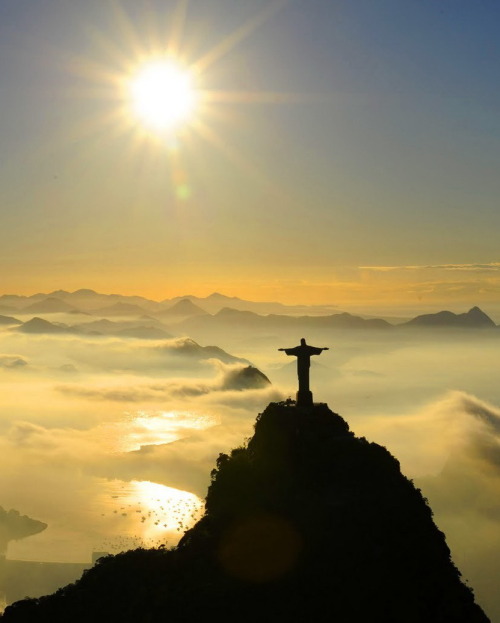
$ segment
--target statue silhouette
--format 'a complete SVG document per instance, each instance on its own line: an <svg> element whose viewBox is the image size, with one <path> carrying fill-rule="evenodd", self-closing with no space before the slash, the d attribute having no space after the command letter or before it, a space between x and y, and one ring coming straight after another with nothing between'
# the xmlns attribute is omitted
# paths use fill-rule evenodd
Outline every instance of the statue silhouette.
<svg viewBox="0 0 500 623"><path fill-rule="evenodd" d="M305 338L302 338L299 346L291 348L280 348L279 351L283 351L289 356L297 356L297 369L299 384L297 395L297 406L309 407L313 405L313 397L309 385L310 357L314 355L320 355L323 350L329 350L329 347L314 347L307 344Z"/></svg>

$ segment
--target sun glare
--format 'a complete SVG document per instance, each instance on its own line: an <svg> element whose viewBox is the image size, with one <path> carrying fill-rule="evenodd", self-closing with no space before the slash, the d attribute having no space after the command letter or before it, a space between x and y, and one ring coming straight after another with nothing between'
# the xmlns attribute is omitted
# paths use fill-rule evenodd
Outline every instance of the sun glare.
<svg viewBox="0 0 500 623"><path fill-rule="evenodd" d="M95 134L100 142L104 136L124 142L123 158L138 160L146 153L153 159L161 153L168 155L175 199L180 202L188 201L196 192L189 178L190 170L196 167L197 147L203 145L217 152L261 186L282 198L286 193L271 180L266 171L246 157L229 139L238 116L231 104L271 104L303 101L303 94L285 93L271 91L229 90L216 83L221 72L212 70L236 48L283 8L291 0L269 0L256 13L223 37L210 42L188 33L188 0L171 0L153 16L148 14L146 21L136 23L120 3L112 3L116 29L120 37L118 42L108 38L107 33L96 27L89 29L96 41L91 56L78 58L71 62L71 69L83 83L78 97L98 98L100 104L93 115L73 130L71 141Z"/></svg>
<svg viewBox="0 0 500 623"><path fill-rule="evenodd" d="M133 106L136 113L147 125L156 130L173 130L189 120L193 114L196 102L196 94L190 73L170 60L158 60L147 64L139 70L131 82L131 93Z"/></svg>

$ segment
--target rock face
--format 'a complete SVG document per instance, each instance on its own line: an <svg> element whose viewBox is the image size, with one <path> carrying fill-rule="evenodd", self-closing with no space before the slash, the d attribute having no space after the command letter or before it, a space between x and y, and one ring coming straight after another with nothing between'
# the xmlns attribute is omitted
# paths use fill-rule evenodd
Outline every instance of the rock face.
<svg viewBox="0 0 500 623"><path fill-rule="evenodd" d="M451 561L445 538L432 521L432 512L418 489L401 474L397 460L383 447L354 436L343 419L320 403L305 412L290 401L270 404L256 422L255 433L247 445L219 457L207 495L205 516L188 532L174 550L138 550L103 559L78 582L48 598L19 602L6 610L4 621L153 621L244 621L378 623L471 623L488 621Z"/></svg>

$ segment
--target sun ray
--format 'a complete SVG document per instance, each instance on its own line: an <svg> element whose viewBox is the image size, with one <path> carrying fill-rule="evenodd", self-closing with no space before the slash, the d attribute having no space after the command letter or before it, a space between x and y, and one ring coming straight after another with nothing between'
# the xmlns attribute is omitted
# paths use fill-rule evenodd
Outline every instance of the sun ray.
<svg viewBox="0 0 500 623"><path fill-rule="evenodd" d="M310 94L272 91L259 91L257 92L245 91L210 90L201 92L201 97L205 103L262 103L266 104L297 103L320 103L332 101L334 94L308 93Z"/></svg>
<svg viewBox="0 0 500 623"><path fill-rule="evenodd" d="M110 64L122 72L126 71L129 61L128 54L123 48L119 46L117 42L112 40L108 37L98 28L94 25L88 23L83 27L87 34L92 40L95 47L103 52L106 56ZM104 60L99 62L104 65ZM126 45L132 45L129 41Z"/></svg>
<svg viewBox="0 0 500 623"><path fill-rule="evenodd" d="M169 35L167 41L167 55L173 57L181 55L181 44L184 33L185 26L187 15L189 0L178 0L172 19Z"/></svg>
<svg viewBox="0 0 500 623"><path fill-rule="evenodd" d="M235 148L231 146L220 138L217 133L201 120L197 119L193 124L193 128L199 135L202 138L220 151L228 160L251 179L258 183L258 185L275 195L282 196L282 190L258 167Z"/></svg>
<svg viewBox="0 0 500 623"><path fill-rule="evenodd" d="M87 57L81 56L71 58L70 67L72 73L86 80L85 88L81 84L71 89L66 89L66 92L75 91L76 95L84 94L96 89L105 87L107 91L111 91L120 81L120 72L112 69ZM114 97L117 97L116 91L114 91ZM98 83L99 87L95 87Z"/></svg>
<svg viewBox="0 0 500 623"><path fill-rule="evenodd" d="M147 2L144 11L144 28L146 35L145 39L149 44L148 54L153 55L158 52L162 54L166 48L165 42L160 35L158 16L153 12L151 5L152 3Z"/></svg>
<svg viewBox="0 0 500 623"><path fill-rule="evenodd" d="M131 53L137 58L144 54L144 44L130 18L125 11L123 7L117 0L113 0L111 6L118 25L121 29L126 38L127 43L130 47Z"/></svg>
<svg viewBox="0 0 500 623"><path fill-rule="evenodd" d="M255 31L282 9L290 0L274 0L244 24L229 35L193 64L194 71L202 72L215 62L219 60L240 43L249 37Z"/></svg>

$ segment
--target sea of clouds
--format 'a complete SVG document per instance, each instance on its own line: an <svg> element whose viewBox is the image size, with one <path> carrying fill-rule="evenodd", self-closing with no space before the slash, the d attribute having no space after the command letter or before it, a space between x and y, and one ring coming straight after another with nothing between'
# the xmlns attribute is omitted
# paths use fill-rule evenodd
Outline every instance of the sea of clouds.
<svg viewBox="0 0 500 623"><path fill-rule="evenodd" d="M252 434L255 417L268 403L294 395L296 382L295 362L276 349L295 345L302 336L263 336L253 341L227 335L216 344L233 355L250 361L268 376L273 385L242 390L233 385L235 374L248 364L194 356L178 356L179 340L158 341L109 337L64 335L28 335L5 329L0 333L0 456L0 506L14 509L49 524L43 533L9 544L7 557L29 560L87 561L92 551L108 547L114 539L121 550L145 537L149 520L140 521L149 502L143 499L125 506L120 491L131 483L150 482L186 491L203 498L218 454L240 445ZM315 334L313 344L332 348L313 360L310 379L316 400L324 402L346 419L355 433L387 447L401 463L402 471L418 485L431 504L437 525L445 532L454 560L492 620L500 620L500 601L495 586L500 570L500 388L497 382L500 370L496 333L416 333L399 335L354 331ZM182 533L165 520L163 533L157 526L155 536L173 545Z"/></svg>

